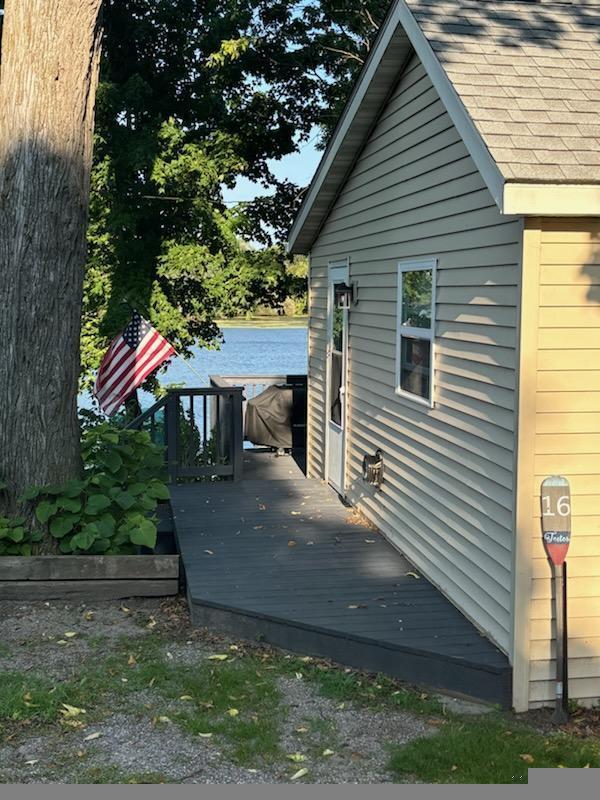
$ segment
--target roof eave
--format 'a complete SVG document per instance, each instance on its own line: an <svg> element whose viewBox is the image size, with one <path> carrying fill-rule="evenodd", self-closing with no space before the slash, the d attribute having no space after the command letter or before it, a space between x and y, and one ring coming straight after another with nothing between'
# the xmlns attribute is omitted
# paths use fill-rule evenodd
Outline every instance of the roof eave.
<svg viewBox="0 0 600 800"><path fill-rule="evenodd" d="M410 42L398 24L396 9L392 8L385 19L328 144L302 202L289 234L287 247L288 252L308 253L340 190L355 162L379 114L397 81L399 72L411 49Z"/></svg>
<svg viewBox="0 0 600 800"><path fill-rule="evenodd" d="M287 247L289 252L308 253L362 148L392 87L396 84L407 54L413 48L422 63L495 201L501 209L503 200L504 179L497 165L420 27L403 0L398 0L389 12L376 41L315 174L290 232Z"/></svg>

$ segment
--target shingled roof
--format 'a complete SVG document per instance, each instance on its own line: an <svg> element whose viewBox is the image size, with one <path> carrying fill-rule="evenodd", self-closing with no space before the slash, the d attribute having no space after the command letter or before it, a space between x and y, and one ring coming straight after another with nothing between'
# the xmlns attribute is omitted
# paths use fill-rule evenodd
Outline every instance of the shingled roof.
<svg viewBox="0 0 600 800"><path fill-rule="evenodd" d="M527 0L520 2L504 2L481 0L406 0L406 4L414 16L505 178L510 181L570 182L600 183L600 3Z"/></svg>
<svg viewBox="0 0 600 800"><path fill-rule="evenodd" d="M502 213L524 215L600 215L600 0L394 0L303 201L289 236L288 248L296 252L308 252L348 176L412 52L416 52Z"/></svg>

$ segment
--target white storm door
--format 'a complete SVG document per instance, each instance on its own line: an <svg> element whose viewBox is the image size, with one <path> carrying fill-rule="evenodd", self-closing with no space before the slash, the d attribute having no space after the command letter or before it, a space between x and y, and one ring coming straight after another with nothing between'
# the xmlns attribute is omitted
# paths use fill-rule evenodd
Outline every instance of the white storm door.
<svg viewBox="0 0 600 800"><path fill-rule="evenodd" d="M348 327L348 309L336 308L335 295L335 287L339 284L349 284L349 268L347 262L329 264L328 295L328 336L327 359L327 391L326 395L327 415L326 448L326 470L328 482L343 496L344 492L346 409L346 390Z"/></svg>

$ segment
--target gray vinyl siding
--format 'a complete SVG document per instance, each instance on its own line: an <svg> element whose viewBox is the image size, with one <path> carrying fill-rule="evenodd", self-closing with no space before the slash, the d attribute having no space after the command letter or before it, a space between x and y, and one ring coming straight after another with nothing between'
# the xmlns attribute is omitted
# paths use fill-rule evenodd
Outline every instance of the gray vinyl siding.
<svg viewBox="0 0 600 800"><path fill-rule="evenodd" d="M514 501L513 491L518 283L522 220L502 217L421 64L413 57L330 213L311 252L309 436L309 469L312 476L325 477L325 380L327 329L327 262L349 257L351 280L357 282L359 302L350 312L346 478L347 496L475 623L508 652L511 635L511 571ZM430 409L395 395L395 354L397 262L404 258L437 258L434 407ZM384 451L386 474L382 491L376 492L361 480L362 457L379 447Z"/></svg>

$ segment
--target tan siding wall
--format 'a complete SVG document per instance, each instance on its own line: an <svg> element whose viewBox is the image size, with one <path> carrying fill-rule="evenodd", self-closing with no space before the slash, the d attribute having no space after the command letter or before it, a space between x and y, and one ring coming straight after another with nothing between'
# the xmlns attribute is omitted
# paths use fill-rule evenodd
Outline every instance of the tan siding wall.
<svg viewBox="0 0 600 800"><path fill-rule="evenodd" d="M521 220L501 216L422 66L415 58L407 69L337 201L311 253L311 379L310 402L311 471L315 475L323 476L323 440L327 262L349 256L351 279L358 284L359 304L350 311L347 477L348 498L359 506L436 585L507 652L511 638L511 584L517 297L521 242ZM435 381L435 407L429 409L394 394L397 261L413 257L438 258ZM385 453L386 479L381 492L375 492L360 479L363 453L372 453L379 446Z"/></svg>
<svg viewBox="0 0 600 800"><path fill-rule="evenodd" d="M527 224L540 229L538 265L525 262L525 268L536 268L539 302L534 461L534 496L530 498L532 550L532 572L530 606L530 700L535 705L552 701L554 696L554 652L550 571L541 540L539 494L540 482L550 474L563 474L570 480L572 495L572 541L568 558L569 586L570 696L588 703L600 698L600 219L570 221L549 219Z"/></svg>

